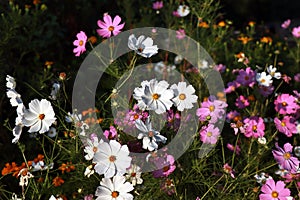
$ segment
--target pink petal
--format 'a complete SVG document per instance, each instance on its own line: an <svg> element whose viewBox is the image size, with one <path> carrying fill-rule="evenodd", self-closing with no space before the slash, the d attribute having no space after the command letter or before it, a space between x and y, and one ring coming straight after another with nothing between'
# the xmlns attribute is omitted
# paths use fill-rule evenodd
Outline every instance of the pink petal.
<svg viewBox="0 0 300 200"><path fill-rule="evenodd" d="M98 26L103 29L107 29L108 28L107 23L106 25L103 21L99 20L98 19L97 24Z"/></svg>
<svg viewBox="0 0 300 200"><path fill-rule="evenodd" d="M112 19L110 15L106 14L104 14L104 18L103 16L104 22L105 22L107 26L109 26L114 25L112 23Z"/></svg>
<svg viewBox="0 0 300 200"><path fill-rule="evenodd" d="M116 16L115 17L112 24L113 24L114 28L115 27L121 22L121 19L118 15Z"/></svg>

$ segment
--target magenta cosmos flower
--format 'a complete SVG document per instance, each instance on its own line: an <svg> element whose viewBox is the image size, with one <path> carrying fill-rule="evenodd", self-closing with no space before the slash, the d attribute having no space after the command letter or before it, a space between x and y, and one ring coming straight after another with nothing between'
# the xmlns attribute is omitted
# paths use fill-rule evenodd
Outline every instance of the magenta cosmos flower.
<svg viewBox="0 0 300 200"><path fill-rule="evenodd" d="M211 124L209 124L206 128L206 126L201 129L200 132L200 139L203 143L208 144L216 144L219 136L220 135L220 131L218 127L215 127Z"/></svg>
<svg viewBox="0 0 300 200"><path fill-rule="evenodd" d="M285 134L287 137L291 137L292 135L297 133L297 130L295 120L293 117L289 116L284 116L282 120L281 121L276 117L274 120L276 127L280 132Z"/></svg>
<svg viewBox="0 0 300 200"><path fill-rule="evenodd" d="M240 95L236 100L235 104L238 108L242 109L250 105L249 101L246 99L248 98L246 98L242 95Z"/></svg>
<svg viewBox="0 0 300 200"><path fill-rule="evenodd" d="M163 1L158 1L154 2L152 7L154 10L158 10L162 8L163 8Z"/></svg>
<svg viewBox="0 0 300 200"><path fill-rule="evenodd" d="M171 155L167 155L154 161L156 166L159 169L154 171L153 172L153 176L156 178L162 177L166 177L170 175L176 168L175 164L175 160L173 156Z"/></svg>
<svg viewBox="0 0 300 200"><path fill-rule="evenodd" d="M115 36L119 34L123 28L125 24L126 23L120 24L121 20L121 19L118 15L112 20L111 16L109 14L105 13L103 17L103 20L105 21L98 20L98 22L97 23L100 28L101 29L97 29L97 33L101 36L105 38L107 38L111 37L112 33Z"/></svg>
<svg viewBox="0 0 300 200"><path fill-rule="evenodd" d="M246 70L242 69L239 71L239 75L237 76L236 81L242 85L243 86L248 86L253 87L253 86L255 83L255 79L256 75L254 71L249 67L247 67Z"/></svg>
<svg viewBox="0 0 300 200"><path fill-rule="evenodd" d="M262 186L261 191L264 194L260 194L259 197L260 200L287 200L287 196L288 198L290 195L290 190L286 188L285 187L285 183L282 181L275 182L273 179L268 179L264 185Z"/></svg>
<svg viewBox="0 0 300 200"><path fill-rule="evenodd" d="M297 38L300 38L300 26L296 27L295 26L292 30L292 35Z"/></svg>
<svg viewBox="0 0 300 200"><path fill-rule="evenodd" d="M75 53L75 56L81 56L79 55L86 51L85 44L86 46L87 37L85 33L86 32L80 31L81 32L76 35L77 39L77 40L74 41L73 44L74 45L77 47L73 49L73 53Z"/></svg>
<svg viewBox="0 0 300 200"><path fill-rule="evenodd" d="M290 172L294 173L296 172L299 165L299 161L297 157L293 157L292 154L293 146L289 143L285 143L283 149L280 147L279 147L277 143L275 145L277 149L278 150L272 150L272 151L274 158L282 168Z"/></svg>
<svg viewBox="0 0 300 200"><path fill-rule="evenodd" d="M244 121L243 121L245 125L244 127L246 127L245 129L245 133L244 133L246 137L252 137L256 138L263 137L264 135L265 125L263 119L261 117L253 116L252 117L244 119Z"/></svg>
<svg viewBox="0 0 300 200"><path fill-rule="evenodd" d="M293 114L297 112L297 110L299 107L296 102L296 98L294 96L287 94L281 94L280 96L279 94L274 102L275 106L275 110L281 114Z"/></svg>

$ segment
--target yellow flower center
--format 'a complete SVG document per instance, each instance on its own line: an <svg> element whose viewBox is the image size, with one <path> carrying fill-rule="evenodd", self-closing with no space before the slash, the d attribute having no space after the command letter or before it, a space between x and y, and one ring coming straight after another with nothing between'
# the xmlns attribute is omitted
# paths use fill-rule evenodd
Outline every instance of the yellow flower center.
<svg viewBox="0 0 300 200"><path fill-rule="evenodd" d="M97 147L93 147L93 152L97 152Z"/></svg>
<svg viewBox="0 0 300 200"><path fill-rule="evenodd" d="M212 136L212 132L207 132L207 136L210 137Z"/></svg>
<svg viewBox="0 0 300 200"><path fill-rule="evenodd" d="M81 39L79 42L79 46L83 46L84 43Z"/></svg>
<svg viewBox="0 0 300 200"><path fill-rule="evenodd" d="M43 114L39 114L38 118L41 120L43 120L45 117L45 115Z"/></svg>
<svg viewBox="0 0 300 200"><path fill-rule="evenodd" d="M285 153L283 156L285 160L286 160L290 159L291 155L290 153Z"/></svg>
<svg viewBox="0 0 300 200"><path fill-rule="evenodd" d="M113 191L111 195L113 198L117 198L119 196L119 192L115 191Z"/></svg>
<svg viewBox="0 0 300 200"><path fill-rule="evenodd" d="M282 106L285 106L283 107L287 106L287 103L286 102L282 102Z"/></svg>
<svg viewBox="0 0 300 200"><path fill-rule="evenodd" d="M110 31L114 31L114 27L112 26L111 26L107 29Z"/></svg>
<svg viewBox="0 0 300 200"><path fill-rule="evenodd" d="M159 95L156 93L152 95L152 98L155 100L159 99Z"/></svg>
<svg viewBox="0 0 300 200"><path fill-rule="evenodd" d="M255 124L252 128L253 131L256 131L257 130L257 126Z"/></svg>
<svg viewBox="0 0 300 200"><path fill-rule="evenodd" d="M213 112L215 109L216 108L212 105L210 106L209 107L210 112Z"/></svg>
<svg viewBox="0 0 300 200"><path fill-rule="evenodd" d="M273 198L277 198L278 196L278 192L274 191L272 191L271 195Z"/></svg>
<svg viewBox="0 0 300 200"><path fill-rule="evenodd" d="M261 79L261 83L264 83L266 80L265 79Z"/></svg>
<svg viewBox="0 0 300 200"><path fill-rule="evenodd" d="M109 157L109 161L112 162L114 162L116 159L116 157L112 155L112 156Z"/></svg>
<svg viewBox="0 0 300 200"><path fill-rule="evenodd" d="M281 126L285 127L286 126L285 122L281 122Z"/></svg>
<svg viewBox="0 0 300 200"><path fill-rule="evenodd" d="M139 119L139 115L137 114L136 114L133 116L134 120L135 120Z"/></svg>
<svg viewBox="0 0 300 200"><path fill-rule="evenodd" d="M186 95L182 93L182 94L179 95L179 99L182 100L186 99Z"/></svg>

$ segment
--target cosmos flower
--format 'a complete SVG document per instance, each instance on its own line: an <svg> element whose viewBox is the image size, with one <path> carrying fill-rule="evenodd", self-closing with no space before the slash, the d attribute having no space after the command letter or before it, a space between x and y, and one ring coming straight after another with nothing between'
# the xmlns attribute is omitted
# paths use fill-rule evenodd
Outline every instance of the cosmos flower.
<svg viewBox="0 0 300 200"><path fill-rule="evenodd" d="M132 184L134 186L137 184L141 184L143 183L143 179L141 177L142 172L140 167L135 164L131 165L127 170L126 175L125 175L127 180L129 180Z"/></svg>
<svg viewBox="0 0 300 200"><path fill-rule="evenodd" d="M153 129L150 121L150 116L146 121L145 123L139 119L135 121L136 128L140 131L141 131L138 136L138 139L143 139L143 149L147 149L150 151L156 150L158 148L158 144L156 143L160 142L165 143L167 139L163 136L157 131Z"/></svg>
<svg viewBox="0 0 300 200"><path fill-rule="evenodd" d="M272 83L273 82L272 77L271 75L267 75L266 72L261 72L263 73L257 73L256 76L256 80L258 83L258 84L262 86L269 87Z"/></svg>
<svg viewBox="0 0 300 200"><path fill-rule="evenodd" d="M101 183L100 181L100 186L97 187L95 194L95 196L97 196L96 200L133 200L133 195L128 192L132 191L134 189L133 185L126 181L125 177L121 176L114 176L112 180L109 178L102 178Z"/></svg>
<svg viewBox="0 0 300 200"><path fill-rule="evenodd" d="M23 122L24 126L29 127L31 128L27 131L30 133L36 132L43 133L49 131L49 128L55 121L56 120L54 111L50 102L45 99L43 99L40 101L36 99L33 99L29 104L29 109L24 111L24 118L22 122Z"/></svg>
<svg viewBox="0 0 300 200"><path fill-rule="evenodd" d="M218 127L213 127L215 126L211 124L207 124L209 125L204 127L200 130L200 139L203 143L208 144L216 144L218 139L220 135L220 131Z"/></svg>
<svg viewBox="0 0 300 200"><path fill-rule="evenodd" d="M283 93L285 94L279 94L275 100L274 102L275 106L275 110L280 114L293 114L297 112L297 110L299 107L296 102L296 98L294 96L287 94Z"/></svg>
<svg viewBox="0 0 300 200"><path fill-rule="evenodd" d="M153 79L148 82L149 81L144 81L141 83L142 87L140 88L135 88L134 91L133 97L138 101L138 105L141 110L154 110L157 114L161 114L165 112L170 109L173 104L174 103L170 100L173 98L173 90L169 89L168 88L169 84L165 81L163 80L158 82L156 79Z"/></svg>
<svg viewBox="0 0 300 200"><path fill-rule="evenodd" d="M137 54L142 56L146 58L149 58L154 55L158 53L158 49L157 45L153 45L153 39L149 37L145 38L145 37L146 36L142 35L137 38L136 38L134 34L131 34L128 39L128 47L132 50L134 50Z"/></svg>
<svg viewBox="0 0 300 200"><path fill-rule="evenodd" d="M282 120L280 120L276 117L274 120L275 125L279 132L283 133L288 137L292 137L292 135L297 133L297 130L295 120L293 117L289 116L285 115Z"/></svg>
<svg viewBox="0 0 300 200"><path fill-rule="evenodd" d="M282 181L275 182L273 179L268 179L261 189L262 194L259 195L259 199L262 200L283 200L290 196L290 190L287 188L285 188L285 183Z"/></svg>
<svg viewBox="0 0 300 200"><path fill-rule="evenodd" d="M76 35L77 39L77 40L74 41L73 44L74 45L77 47L73 49L73 53L75 53L75 56L80 56L80 54L81 54L86 51L86 50L85 46L87 41L87 37L85 33L86 32L80 31L81 32Z"/></svg>
<svg viewBox="0 0 300 200"><path fill-rule="evenodd" d="M190 8L188 6L184 5L179 5L178 9L177 10L177 14L179 17L183 17L187 16L190 12Z"/></svg>
<svg viewBox="0 0 300 200"><path fill-rule="evenodd" d="M195 94L194 96L195 90L192 85L187 86L186 82L179 82L178 85L174 84L170 87L173 91L175 96L172 100L179 111L183 111L185 109L189 109L193 108L193 103L196 103L198 98Z"/></svg>
<svg viewBox="0 0 300 200"><path fill-rule="evenodd" d="M180 29L176 31L176 38L181 39L185 38L186 34L184 29Z"/></svg>
<svg viewBox="0 0 300 200"><path fill-rule="evenodd" d="M292 30L292 35L296 38L300 38L300 26L296 27L295 26Z"/></svg>
<svg viewBox="0 0 300 200"><path fill-rule="evenodd" d="M299 164L300 163L297 157L293 157L292 153L293 147L290 143L285 143L282 150L281 146L280 148L277 143L275 145L277 149L278 150L272 150L273 155L275 160L277 161L280 166L288 171L293 173L297 171Z"/></svg>
<svg viewBox="0 0 300 200"><path fill-rule="evenodd" d="M282 23L281 26L283 29L287 29L290 25L291 21L292 20L288 19Z"/></svg>
<svg viewBox="0 0 300 200"><path fill-rule="evenodd" d="M119 34L123 28L125 24L126 23L120 24L121 20L121 19L118 15L114 17L113 21L111 17L109 14L105 13L103 17L103 21L99 20L98 19L97 23L100 28L101 29L97 29L97 33L101 36L105 38L107 38L111 37L112 33L115 36Z"/></svg>
<svg viewBox="0 0 300 200"><path fill-rule="evenodd" d="M162 8L163 8L163 1L157 1L153 3L152 7L154 10L158 10Z"/></svg>
<svg viewBox="0 0 300 200"><path fill-rule="evenodd" d="M273 77L277 79L280 79L281 77L281 73L280 72L276 72L277 70L277 68L275 67L272 66L274 65L270 65L267 69L268 73Z"/></svg>
<svg viewBox="0 0 300 200"><path fill-rule="evenodd" d="M97 147L97 151L94 156L92 162L96 164L94 168L97 173L101 175L104 174L105 179L106 178L110 178L114 176L118 175L122 176L126 171L127 168L130 167L132 158L129 155L129 150L127 146L128 145L122 145L118 142L115 140L110 140L109 143L101 141L100 139L100 141Z"/></svg>

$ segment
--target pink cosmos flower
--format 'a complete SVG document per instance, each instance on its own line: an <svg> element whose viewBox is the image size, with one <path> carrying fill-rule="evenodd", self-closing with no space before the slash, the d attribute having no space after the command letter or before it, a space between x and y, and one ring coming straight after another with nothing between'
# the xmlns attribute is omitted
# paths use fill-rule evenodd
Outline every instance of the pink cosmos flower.
<svg viewBox="0 0 300 200"><path fill-rule="evenodd" d="M117 131L114 126L110 126L110 130L108 131L109 130L105 130L103 134L104 134L104 136L108 139L114 139L117 135Z"/></svg>
<svg viewBox="0 0 300 200"><path fill-rule="evenodd" d="M244 86L248 86L253 87L253 84L254 86L256 80L255 79L256 75L254 71L249 67L247 67L246 70L242 69L239 72L239 74L236 79L237 82Z"/></svg>
<svg viewBox="0 0 300 200"><path fill-rule="evenodd" d="M173 16L177 17L181 17L180 16L177 10L172 12Z"/></svg>
<svg viewBox="0 0 300 200"><path fill-rule="evenodd" d="M285 143L283 149L280 147L279 147L277 143L275 145L277 149L278 150L272 150L272 151L274 158L283 169L285 169L290 172L294 173L296 172L300 162L299 161L297 157L293 157L292 153L293 147L290 143Z"/></svg>
<svg viewBox="0 0 300 200"><path fill-rule="evenodd" d="M264 135L265 125L262 117L252 116L252 117L244 119L244 123L246 128L245 132L245 136L248 137L252 137L256 138L263 137Z"/></svg>
<svg viewBox="0 0 300 200"><path fill-rule="evenodd" d="M228 105L224 102L219 100L212 100L208 99L208 100L201 103L201 108L198 108L196 114L199 118L200 121L208 121L211 123L216 123L218 119L222 119L222 118L225 114L225 109Z"/></svg>
<svg viewBox="0 0 300 200"><path fill-rule="evenodd" d="M295 121L296 121L293 117L289 116L284 116L282 120L281 121L276 117L274 120L276 127L280 132L285 134L288 137L292 137L292 135L297 133L297 130Z"/></svg>
<svg viewBox="0 0 300 200"><path fill-rule="evenodd" d="M292 30L292 35L297 38L300 38L300 26L296 27L295 26Z"/></svg>
<svg viewBox="0 0 300 200"><path fill-rule="evenodd" d="M227 84L227 88L223 91L227 94L228 94L234 91L235 91L235 89L240 87L242 85L236 81L232 81L234 82L228 82Z"/></svg>
<svg viewBox="0 0 300 200"><path fill-rule="evenodd" d="M236 147L233 145L229 143L227 143L227 147L229 150L234 152L234 150L236 154L239 155L240 155L241 149L238 144Z"/></svg>
<svg viewBox="0 0 300 200"><path fill-rule="evenodd" d="M250 105L250 104L247 98L246 98L242 95L240 95L236 100L235 104L238 108L242 109Z"/></svg>
<svg viewBox="0 0 300 200"><path fill-rule="evenodd" d="M226 116L227 123L228 122L230 122L231 120L235 120L233 119L240 116L240 113L235 110L232 111L228 112Z"/></svg>
<svg viewBox="0 0 300 200"><path fill-rule="evenodd" d="M182 39L185 38L186 34L184 29L180 29L176 31L176 36L178 39Z"/></svg>
<svg viewBox="0 0 300 200"><path fill-rule="evenodd" d="M300 82L300 73L296 73L298 74L294 75L294 81L296 82Z"/></svg>
<svg viewBox="0 0 300 200"><path fill-rule="evenodd" d="M234 130L236 136L238 132L245 134L246 130L246 127L248 127L241 122L242 121L238 121L235 123L230 123L230 127L234 129Z"/></svg>
<svg viewBox="0 0 300 200"><path fill-rule="evenodd" d="M268 179L264 185L262 186L261 191L262 193L264 193L259 195L260 200L286 200L290 195L290 190L287 188L285 188L285 183L282 181L275 182L273 179Z"/></svg>
<svg viewBox="0 0 300 200"><path fill-rule="evenodd" d="M212 124L208 124L208 126L203 127L200 131L200 139L203 143L208 144L216 144L219 136L220 135L220 131L218 127L214 127Z"/></svg>
<svg viewBox="0 0 300 200"><path fill-rule="evenodd" d="M168 154L163 157L159 158L158 159L154 161L156 166L159 169L154 171L152 173L155 178L163 177L167 177L168 176L176 169L175 160L173 156Z"/></svg>
<svg viewBox="0 0 300 200"><path fill-rule="evenodd" d="M299 107L296 102L296 98L294 96L287 94L279 94L274 102L275 106L275 110L280 114L293 114L297 112L297 110Z"/></svg>
<svg viewBox="0 0 300 200"><path fill-rule="evenodd" d="M126 23L120 24L121 20L121 19L118 15L112 20L111 16L109 14L105 13L103 17L103 20L105 21L98 20L97 23L100 28L101 29L97 29L97 33L101 36L105 38L107 38L111 37L112 33L115 36L119 34L123 28L125 24Z"/></svg>
<svg viewBox="0 0 300 200"><path fill-rule="evenodd" d="M287 29L290 25L291 21L292 20L288 19L282 23L281 26L283 29Z"/></svg>
<svg viewBox="0 0 300 200"><path fill-rule="evenodd" d="M224 73L226 69L226 66L222 64L217 64L219 65L214 66L214 69L220 72L220 73Z"/></svg>
<svg viewBox="0 0 300 200"><path fill-rule="evenodd" d="M87 37L85 33L86 32L80 31L81 32L76 35L77 39L77 40L74 41L73 44L74 45L77 47L73 49L73 53L75 53L75 56L81 56L79 55L86 51L85 44L86 46Z"/></svg>
<svg viewBox="0 0 300 200"><path fill-rule="evenodd" d="M154 2L152 7L154 10L158 10L162 8L163 8L163 1L158 1Z"/></svg>
<svg viewBox="0 0 300 200"><path fill-rule="evenodd" d="M223 169L226 173L231 174L229 175L233 178L235 178L234 173L234 172L231 166L228 165L228 163L226 163L223 165Z"/></svg>

